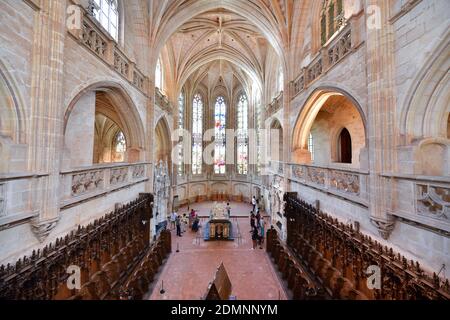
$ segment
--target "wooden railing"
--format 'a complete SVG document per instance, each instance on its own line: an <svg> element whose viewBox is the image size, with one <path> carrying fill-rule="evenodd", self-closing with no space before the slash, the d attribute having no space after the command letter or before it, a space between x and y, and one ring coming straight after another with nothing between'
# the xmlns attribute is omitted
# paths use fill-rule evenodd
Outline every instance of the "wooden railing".
<svg viewBox="0 0 450 320"><path fill-rule="evenodd" d="M32 255L19 260L14 266L10 265L0 267L0 299L13 300L50 300L73 299L116 299L123 298L123 294L130 294L134 297L139 296L136 283L133 279L142 274L136 271L149 266L147 271L154 274L166 255L170 253L170 234L165 233L154 246L150 248L150 221L152 217L152 210L153 194L142 194L138 199L120 208L89 225L84 227L80 227L63 238L57 239L55 243L48 245L41 250L33 251ZM78 267L81 288L72 288L68 286L70 272ZM149 274L145 273L147 281Z"/></svg>
<svg viewBox="0 0 450 320"><path fill-rule="evenodd" d="M82 21L81 30L69 30L69 34L73 35L78 42L83 45L120 75L144 94L148 96L148 90L147 86L148 82L148 78L138 69L135 62L131 61L122 51L117 43L103 28L86 10L82 9Z"/></svg>
<svg viewBox="0 0 450 320"><path fill-rule="evenodd" d="M315 57L307 67L303 68L299 75L297 77L291 84L291 94L292 100L300 93L309 87L314 82L340 62L345 57L353 50L352 35L352 24L348 23L338 34L333 40L324 47L321 50Z"/></svg>
<svg viewBox="0 0 450 320"><path fill-rule="evenodd" d="M435 274L427 275L417 262L407 260L404 256L395 253L393 249L382 245L371 238L354 229L352 225L344 225L311 205L299 200L296 193L287 193L284 198L285 202L285 213L287 220L287 243L298 259L304 262L310 272L320 278L328 293L335 299L365 299L388 300L421 300L425 299L434 300L450 300L450 285L448 279L441 279ZM371 282L369 287L369 277L374 273L367 270L379 269L380 279L379 284Z"/></svg>

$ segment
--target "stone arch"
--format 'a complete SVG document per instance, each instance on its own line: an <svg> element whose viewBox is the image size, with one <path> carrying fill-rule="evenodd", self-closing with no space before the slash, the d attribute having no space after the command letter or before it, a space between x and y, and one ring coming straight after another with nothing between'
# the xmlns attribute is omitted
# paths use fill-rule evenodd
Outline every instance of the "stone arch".
<svg viewBox="0 0 450 320"><path fill-rule="evenodd" d="M27 123L26 122L25 105L17 85L12 76L7 72L11 69L6 67L4 63L0 60L0 128L0 136L8 137L16 143L25 143L26 141Z"/></svg>
<svg viewBox="0 0 450 320"><path fill-rule="evenodd" d="M341 89L332 87L323 87L315 90L309 97L299 114L294 128L292 137L293 161L300 163L311 163L311 155L308 149L308 139L313 129L313 125L317 125L317 121L331 121L332 125L328 124L322 124L328 127L327 132L323 132L322 139L315 133L315 162L323 164L328 164L331 162L339 162L338 152L336 146L340 132L345 126L352 136L353 163L356 166L366 166L367 144L367 122L363 111L359 103L350 95L345 91ZM341 117L346 114L342 109L347 109L351 112L348 119ZM329 118L325 113L322 117L318 116L320 111L326 111L330 114ZM353 128L348 127L345 123L353 123ZM358 140L353 138L358 136ZM321 152L324 156L320 157Z"/></svg>
<svg viewBox="0 0 450 320"><path fill-rule="evenodd" d="M125 159L126 162L136 162L141 161L142 154L145 144L144 128L138 111L135 105L125 89L120 84L110 81L101 81L86 86L75 94L68 104L64 118L64 157L63 161L65 167L82 166L88 166L94 164L94 143L95 123L96 115L101 114L109 119L120 128L126 138L127 148ZM69 150L74 146L79 147L86 152L77 152L78 156L74 156Z"/></svg>
<svg viewBox="0 0 450 320"><path fill-rule="evenodd" d="M0 61L0 173L5 173L14 171L18 172L27 170L26 155L26 133L27 127L23 100L19 90L12 76L7 72L8 68Z"/></svg>
<svg viewBox="0 0 450 320"><path fill-rule="evenodd" d="M155 127L155 163L160 161L167 162L170 168L171 159L171 155L172 145L171 140L170 127L167 120L165 116L162 116L158 121Z"/></svg>
<svg viewBox="0 0 450 320"><path fill-rule="evenodd" d="M446 34L433 53L416 76L413 84L408 91L405 106L401 112L400 121L400 131L403 138L404 146L410 143L417 139L436 137L447 138L448 126L448 116L450 113L450 83L449 79L450 61L450 33L448 30Z"/></svg>

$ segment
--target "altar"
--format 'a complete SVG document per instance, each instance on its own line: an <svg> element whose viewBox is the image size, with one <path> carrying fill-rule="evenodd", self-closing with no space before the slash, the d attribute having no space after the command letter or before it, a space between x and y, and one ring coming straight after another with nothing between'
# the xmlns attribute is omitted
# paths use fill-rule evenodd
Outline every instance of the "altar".
<svg viewBox="0 0 450 320"><path fill-rule="evenodd" d="M233 231L233 227L225 203L219 203L215 202L211 210L209 219L204 230L204 241L224 240L229 241L234 241Z"/></svg>

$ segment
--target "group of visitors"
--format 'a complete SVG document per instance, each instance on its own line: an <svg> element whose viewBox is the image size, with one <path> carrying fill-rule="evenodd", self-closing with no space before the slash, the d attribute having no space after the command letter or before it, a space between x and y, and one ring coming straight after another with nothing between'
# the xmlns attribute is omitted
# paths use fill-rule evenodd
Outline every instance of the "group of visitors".
<svg viewBox="0 0 450 320"><path fill-rule="evenodd" d="M191 226L192 231L196 232L199 230L200 226L200 220L197 213L193 208L188 216L186 213L180 216L177 212L173 212L171 215L171 224L172 230L176 228L176 234L178 237L182 237L182 233L186 232L187 228L188 230L188 225Z"/></svg>
<svg viewBox="0 0 450 320"><path fill-rule="evenodd" d="M252 201L252 208L253 206L252 212L256 214L258 214L260 211L260 205L259 200L257 200L255 196L253 196Z"/></svg>
<svg viewBox="0 0 450 320"><path fill-rule="evenodd" d="M259 249L263 249L262 246L264 242L265 234L265 220L263 216L259 213L259 211L255 214L254 210L253 212L252 210L251 215L250 222L252 238L253 245L252 249L255 250L259 244Z"/></svg>

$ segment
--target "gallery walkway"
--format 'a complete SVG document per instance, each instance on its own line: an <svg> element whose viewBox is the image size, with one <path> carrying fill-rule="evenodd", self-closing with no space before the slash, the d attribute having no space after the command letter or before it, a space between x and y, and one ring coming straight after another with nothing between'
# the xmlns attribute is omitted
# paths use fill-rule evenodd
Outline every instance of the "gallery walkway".
<svg viewBox="0 0 450 320"><path fill-rule="evenodd" d="M205 242L200 235L204 233L200 229L198 238L189 228L181 237L176 237L175 231L172 232L173 252L161 272L151 295L150 300L199 300L206 292L209 282L213 280L218 267L223 262L233 286L233 294L239 300L267 300L288 299L285 291L265 250L252 250L252 245L248 215L251 210L251 206L246 204L232 203L232 216L241 216L232 219L234 224L238 224L242 238L233 242ZM207 216L213 203L203 203L192 206L199 211L199 216ZM164 282L164 294L160 293L162 281ZM188 208L182 208L179 213L186 213ZM206 222L206 217L202 221L203 226ZM179 247L179 253L175 252Z"/></svg>

